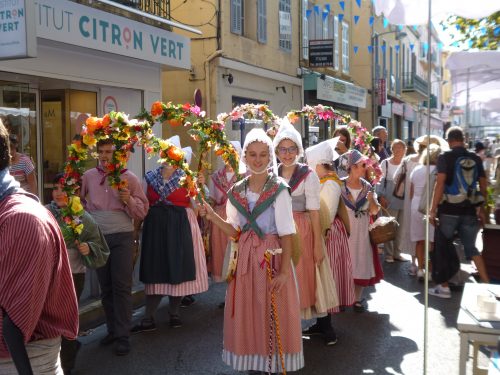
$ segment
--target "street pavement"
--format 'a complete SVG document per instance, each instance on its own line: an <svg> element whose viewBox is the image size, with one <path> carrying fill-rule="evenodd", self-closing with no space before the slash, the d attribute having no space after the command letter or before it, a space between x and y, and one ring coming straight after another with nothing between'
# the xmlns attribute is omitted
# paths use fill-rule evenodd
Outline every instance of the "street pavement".
<svg viewBox="0 0 500 375"><path fill-rule="evenodd" d="M383 263L385 278L381 283L365 291L369 312L357 313L349 310L335 315L333 321L339 340L335 346L325 347L320 336L304 340L305 368L295 374L301 375L332 374L423 374L424 284L407 275L409 262ZM132 351L128 356L118 357L113 354L112 347L101 347L98 342L106 333L104 326L98 327L88 335L80 338L83 343L73 374L112 374L226 375L238 374L223 363L221 359L223 312L218 306L224 299L225 284L213 284L207 292L196 297L196 304L181 310L182 328L173 329L168 326L168 303L165 297L157 314L157 331L131 336ZM445 375L458 373L459 349L459 337L456 324L462 290L452 290L452 298L447 300L429 295L428 328L428 374ZM143 308L134 311L134 321L139 320L143 313Z"/></svg>

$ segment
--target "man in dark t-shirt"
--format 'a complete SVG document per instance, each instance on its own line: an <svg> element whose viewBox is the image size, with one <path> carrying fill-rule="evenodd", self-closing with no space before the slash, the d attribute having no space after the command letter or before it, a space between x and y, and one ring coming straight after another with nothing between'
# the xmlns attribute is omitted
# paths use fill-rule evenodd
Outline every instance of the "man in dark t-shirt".
<svg viewBox="0 0 500 375"><path fill-rule="evenodd" d="M476 154L468 152L465 147L463 131L460 127L450 127L447 132L447 140L451 150L446 152L439 156L437 164L437 176L429 217L431 224L438 225L441 233L451 244L456 233L461 239L466 257L473 260L477 268L482 281L488 284L489 280L483 260L475 245L477 234L481 225L485 223L485 216L484 205L463 204L451 203L447 201L441 202L444 194L445 186L452 185L455 172L455 164L459 157L466 156L474 160L478 168L478 180L480 193L485 197L487 184L485 173L481 160ZM452 298L447 282L430 289L429 294L444 298ZM436 221L436 212L440 218Z"/></svg>

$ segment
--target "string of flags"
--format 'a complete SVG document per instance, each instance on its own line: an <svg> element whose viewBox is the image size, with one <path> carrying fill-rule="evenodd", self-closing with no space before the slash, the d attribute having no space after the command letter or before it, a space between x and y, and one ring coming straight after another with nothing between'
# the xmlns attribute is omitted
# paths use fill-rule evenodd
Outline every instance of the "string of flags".
<svg viewBox="0 0 500 375"><path fill-rule="evenodd" d="M323 5L323 10L320 5L314 5L312 9L307 9L305 14L307 19L309 19L313 13L317 16L321 18L323 22L329 17L332 12L332 4L328 3ZM362 20L362 16L358 14L353 14L352 19L354 25L358 25ZM390 24L386 17L382 17L382 25L384 29L388 28ZM368 16L368 26L373 27L375 20L375 16ZM346 1L340 0L338 4L343 13L345 11ZM336 14L339 23L345 19L345 14L340 12ZM368 45L367 49L370 54L374 51L374 45ZM394 45L395 53L399 53L401 48L400 45ZM356 45L353 45L354 54L357 54L360 46ZM439 42L435 47L439 50L443 49L443 43ZM398 31L402 33L404 26L402 25L396 25ZM361 0L355 0L357 8L361 8ZM427 42L422 45L424 50L426 53L428 49ZM500 34L500 27L497 27L494 32L496 35ZM413 52L415 44L411 43L409 46L410 50ZM419 25L412 25L413 30L418 31ZM382 44L381 48L384 53L386 49L386 46ZM374 4L376 0L371 0L372 4Z"/></svg>

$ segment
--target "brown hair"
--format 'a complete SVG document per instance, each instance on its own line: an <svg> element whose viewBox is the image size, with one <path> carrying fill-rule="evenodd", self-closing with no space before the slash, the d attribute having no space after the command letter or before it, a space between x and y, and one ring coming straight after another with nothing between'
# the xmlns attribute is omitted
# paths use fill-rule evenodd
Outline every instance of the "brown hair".
<svg viewBox="0 0 500 375"><path fill-rule="evenodd" d="M105 138L107 139L102 139L97 142L97 149L98 151L100 147L106 145L114 145L114 143L112 139L110 138Z"/></svg>
<svg viewBox="0 0 500 375"><path fill-rule="evenodd" d="M391 149L392 151L394 146L399 144L400 146L401 144L406 151L406 146L405 142L400 139L394 139L391 144Z"/></svg>
<svg viewBox="0 0 500 375"><path fill-rule="evenodd" d="M336 129L333 134L333 137L336 137L340 135L344 136L346 139L346 143L345 145L347 149L349 149L351 144L351 136L346 126L341 126Z"/></svg>
<svg viewBox="0 0 500 375"><path fill-rule="evenodd" d="M11 158L10 151L10 145L9 134L1 119L0 120L0 171L9 167Z"/></svg>

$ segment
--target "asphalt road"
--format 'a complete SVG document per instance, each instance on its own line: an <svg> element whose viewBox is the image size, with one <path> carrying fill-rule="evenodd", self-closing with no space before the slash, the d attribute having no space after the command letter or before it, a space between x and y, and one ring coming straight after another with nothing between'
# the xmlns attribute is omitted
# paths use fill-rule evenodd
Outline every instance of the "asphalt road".
<svg viewBox="0 0 500 375"><path fill-rule="evenodd" d="M333 321L339 337L338 343L332 347L325 347L320 337L304 340L305 368L295 374L301 375L326 374L423 374L424 285L406 274L410 263L384 264L385 280L374 288L367 289L368 312L360 313L349 311L335 315ZM142 374L149 375L160 374L179 375L190 374L228 375L237 373L223 363L221 358L223 310L217 307L224 300L225 284L215 284L204 294L197 296L197 303L180 311L184 326L173 330L168 326L167 297L163 302L157 316L157 332L137 334L131 338L132 350L127 357L118 357L113 354L112 347L99 347L99 340L106 334L104 326L98 327L87 336L81 338L83 345L77 360L77 367L73 373L77 375L90 374ZM458 374L459 340L456 324L461 294L460 290L452 292L452 299L446 300L430 296L428 316L428 374ZM144 310L140 309L134 312L135 320L139 320Z"/></svg>

